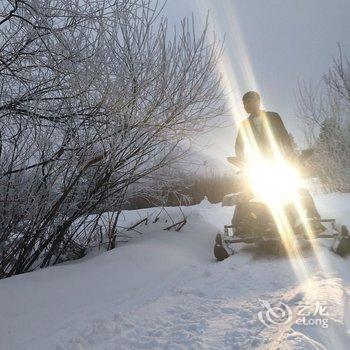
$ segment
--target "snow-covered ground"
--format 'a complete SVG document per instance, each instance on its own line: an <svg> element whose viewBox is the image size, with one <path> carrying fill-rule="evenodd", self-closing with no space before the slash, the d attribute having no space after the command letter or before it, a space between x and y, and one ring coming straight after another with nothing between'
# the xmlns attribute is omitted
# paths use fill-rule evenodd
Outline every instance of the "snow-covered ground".
<svg viewBox="0 0 350 350"><path fill-rule="evenodd" d="M127 226L148 214L151 222L146 226L138 227L143 233L112 251L88 257L73 263L60 265L6 279L0 281L0 350L31 349L35 350L134 349L350 349L350 260L333 255L327 247L328 242L319 242L316 251L306 249L302 251L302 259L260 255L252 248L242 248L232 257L221 263L216 263L212 255L213 241L216 233L231 219L233 208L214 205L204 201L200 205L182 208L189 221L180 232L162 230L170 224L167 214L163 211L155 224L151 221L159 212L158 208L124 212L123 225ZM324 217L334 217L342 223L350 225L350 195L331 194L316 196L317 205ZM172 217L182 217L178 208L167 208ZM267 310L262 304L264 302L276 307L281 302L280 309ZM284 309L290 318L286 321L277 313ZM313 325L317 320L327 323Z"/></svg>

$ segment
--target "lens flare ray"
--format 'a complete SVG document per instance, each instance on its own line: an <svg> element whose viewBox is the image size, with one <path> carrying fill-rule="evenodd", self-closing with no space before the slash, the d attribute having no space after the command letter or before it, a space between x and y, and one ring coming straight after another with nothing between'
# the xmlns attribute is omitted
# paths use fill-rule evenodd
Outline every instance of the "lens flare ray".
<svg viewBox="0 0 350 350"><path fill-rule="evenodd" d="M320 269L326 271L328 266L327 261L321 258L316 245L313 241L314 233L302 202L298 193L298 189L301 182L297 169L285 162L283 154L274 136L267 119L263 117L263 126L267 134L275 165L262 172L262 156L252 129L249 125L241 129L242 137L244 141L247 158L255 164L248 179L255 189L259 188L271 211L283 243L288 254L296 275L302 283L310 279L310 272L301 252L294 243L294 230L289 219L281 206L279 195L290 198L305 230L305 235L309 238ZM210 17L211 22L216 32L223 32L223 22L227 31L226 42L230 41L230 48L235 50L238 54L238 62L233 63L229 53L225 52L218 67L219 72L222 76L229 107L235 125L240 125L245 113L240 102L242 94L233 66L238 66L244 78L244 85L258 91L258 86L244 41L235 12L233 2L226 3L224 14L221 10L219 17L212 2L201 0L198 4L198 9L205 18L207 14L202 11L206 8L211 8Z"/></svg>

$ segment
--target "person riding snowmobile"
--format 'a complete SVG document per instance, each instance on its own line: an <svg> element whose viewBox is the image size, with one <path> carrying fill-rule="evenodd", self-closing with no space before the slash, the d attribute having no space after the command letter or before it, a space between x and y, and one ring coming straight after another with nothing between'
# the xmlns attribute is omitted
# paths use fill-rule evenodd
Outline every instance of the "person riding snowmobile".
<svg viewBox="0 0 350 350"><path fill-rule="evenodd" d="M330 220L322 220L317 210L314 202L308 190L304 188L300 182L300 170L302 170L304 161L312 154L312 150L304 150L299 156L293 146L292 140L283 123L282 119L277 113L263 111L260 107L260 97L257 92L249 91L243 97L243 104L246 112L250 114L248 118L242 122L239 128L235 146L236 157L228 157L228 161L240 169L242 176L241 190L237 200L231 225L225 225L223 233L219 232L215 237L214 254L217 261L221 261L235 253L229 245L239 243L253 243L263 250L273 251L277 249L277 252L292 249L293 234L301 239L320 238L330 238L328 234L324 234L327 230L323 222L334 222ZM337 237L333 246L334 251L340 254L350 253L350 238L348 230L344 225L340 231L331 226L337 233Z"/></svg>
<svg viewBox="0 0 350 350"><path fill-rule="evenodd" d="M290 136L285 127L281 118L277 113L264 111L260 107L260 97L258 92L250 91L243 95L243 101L244 109L251 115L240 124L235 145L236 157L229 157L228 160L243 169L251 161L262 159L272 164L281 160L293 163L298 167L299 159ZM265 230L269 230L274 226L272 214L268 207L262 203L250 202L255 197L248 180L244 177L241 186L241 190L232 220L231 227L234 228L236 236L244 236L257 230L257 224L262 230L261 235ZM326 229L319 221L320 217L310 193L307 189L298 189L300 196L300 202L305 211L306 217L310 220L313 232L321 232ZM295 233L304 231L305 227L293 203L290 203L283 208ZM229 249L222 234L216 234L214 250L215 257L220 261L226 258L231 254ZM259 177L259 172L255 175Z"/></svg>
<svg viewBox="0 0 350 350"><path fill-rule="evenodd" d="M248 118L243 121L240 126L238 132L235 145L236 158L243 163L246 157L246 148L250 146L245 143L255 144L255 151L259 152L260 156L268 159L276 156L276 150L285 159L293 163L298 163L297 155L290 135L286 129L282 120L278 113L260 110L260 95L254 91L249 91L243 95L242 99L245 111L250 114ZM300 189L300 193L303 198L303 203L308 217L316 219L320 217L313 200L308 190L304 189ZM243 185L243 192L239 199L241 201L249 201L253 195L248 187Z"/></svg>

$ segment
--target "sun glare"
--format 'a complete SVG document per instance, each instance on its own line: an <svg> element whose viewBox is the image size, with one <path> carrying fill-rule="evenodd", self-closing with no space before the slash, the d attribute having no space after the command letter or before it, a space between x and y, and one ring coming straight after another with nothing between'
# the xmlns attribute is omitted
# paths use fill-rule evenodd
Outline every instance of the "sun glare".
<svg viewBox="0 0 350 350"><path fill-rule="evenodd" d="M295 245L293 227L280 203L292 198L292 202L305 228L307 236L312 237L313 233L308 221L302 202L298 195L298 189L301 182L298 170L284 160L268 124L266 126L275 164L265 164L260 160L251 165L248 177L254 191L268 203L285 247L296 275L302 284L310 279L310 267L305 262L301 253ZM207 13L203 9L211 7L210 19L214 30L219 33L227 32L226 42L230 46L231 52L240 53L234 57L225 52L218 67L219 72L222 76L226 94L233 121L238 127L245 116L241 101L243 93L236 75L234 67L240 70L243 75L244 85L251 90L260 91L255 77L253 69L233 4L225 7L225 11L218 14L213 2L198 1L198 9L206 19ZM257 160L261 156L251 128L248 127L242 131L248 157ZM318 253L317 245L312 243L316 259L321 270L327 270L328 262L324 261ZM222 28L225 23L225 29L229 28L228 32ZM265 104L262 98L262 108ZM207 4L205 7L203 2Z"/></svg>
<svg viewBox="0 0 350 350"><path fill-rule="evenodd" d="M294 202L298 196L298 191L301 185L301 180L299 175L297 169L290 164L284 161L275 162L262 159L257 159L257 160L250 162L247 167L247 176L250 184L255 195L270 206L274 207L277 206L282 206L290 202Z"/></svg>
<svg viewBox="0 0 350 350"><path fill-rule="evenodd" d="M282 155L269 126L265 124L275 164L267 163L260 159L261 155L251 128L244 128L242 132L248 158L256 160L250 163L247 173L247 178L255 194L266 202L269 206L285 249L290 258L290 262L302 288L307 288L313 273L314 266L306 261L296 242L294 228L284 209L283 203L288 202L294 207L305 229L305 234L308 238L314 238L314 233L298 190L302 187L302 180L297 168L286 162ZM238 127L246 116L242 107L241 100L243 93L247 90L259 91L259 88L240 27L233 3L225 6L225 11L218 11L213 2L198 1L198 10L202 12L204 19L208 15L203 9L211 7L210 18L214 30L218 33L226 32L226 42L230 48L225 52L219 65L218 70L222 77L228 103L234 123ZM319 251L319 247L313 239L309 240L313 250L318 269L324 272L329 272L329 261ZM318 291L312 290L313 295L317 299ZM243 75L243 85L238 78ZM237 75L235 69L239 69L241 74ZM261 100L262 108L265 102ZM228 52L237 54L236 55L228 54ZM245 87L243 92L241 86ZM338 339L334 339L335 344Z"/></svg>

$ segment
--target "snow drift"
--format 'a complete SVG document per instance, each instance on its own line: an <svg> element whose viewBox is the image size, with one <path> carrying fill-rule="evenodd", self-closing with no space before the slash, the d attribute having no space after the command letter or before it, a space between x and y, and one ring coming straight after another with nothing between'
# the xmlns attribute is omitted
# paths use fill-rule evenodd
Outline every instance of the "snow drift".
<svg viewBox="0 0 350 350"><path fill-rule="evenodd" d="M187 223L180 232L162 230L169 225L169 216L163 211L158 221L141 228L142 234L111 251L99 255L91 256L69 264L64 264L6 279L0 281L0 348L14 350L33 349L37 350L126 349L282 349L286 348L301 349L347 349L350 345L349 301L350 285L349 261L331 253L326 242L318 243L317 253L309 249L303 252L303 262L308 278L304 280L293 268L293 258L264 256L252 248L243 247L232 257L221 263L216 263L212 255L212 248L215 235L231 219L233 208L203 201L200 205L181 208L187 218ZM350 195L332 194L316 196L316 201L322 215L335 218L344 224L350 225ZM264 325L260 320L263 310L261 301L266 301L272 305L283 303L294 313L290 322ZM302 324L295 318L300 306L313 305L320 303L327 309L327 329L319 325ZM126 226L148 215L151 222L161 209L152 208L134 211L125 211L121 218ZM183 216L178 208L165 208L174 218Z"/></svg>

